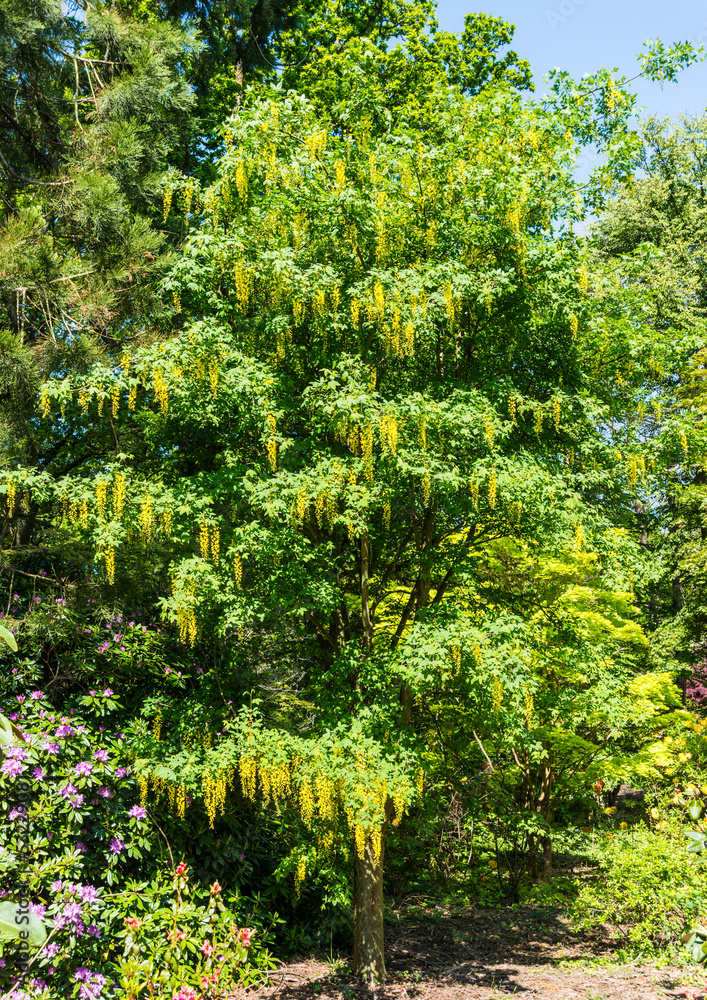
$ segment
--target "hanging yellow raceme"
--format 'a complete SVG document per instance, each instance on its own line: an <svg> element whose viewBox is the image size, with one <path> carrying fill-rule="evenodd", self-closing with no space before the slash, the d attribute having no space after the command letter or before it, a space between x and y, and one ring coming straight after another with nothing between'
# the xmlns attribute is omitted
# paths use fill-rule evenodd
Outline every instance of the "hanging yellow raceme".
<svg viewBox="0 0 707 1000"><path fill-rule="evenodd" d="M152 497L146 491L142 499L138 519L141 535L143 542L147 543L152 536L154 525L154 514Z"/></svg>
<svg viewBox="0 0 707 1000"><path fill-rule="evenodd" d="M104 553L105 569L109 585L113 585L115 581L115 550L112 548L108 548Z"/></svg>
<svg viewBox="0 0 707 1000"><path fill-rule="evenodd" d="M126 495L126 476L122 473L117 473L115 477L112 495L113 515L114 519L119 520L122 518Z"/></svg>
<svg viewBox="0 0 707 1000"><path fill-rule="evenodd" d="M100 521L105 521L107 504L107 495L108 485L106 480L98 480L96 483L96 507L98 515Z"/></svg>
<svg viewBox="0 0 707 1000"><path fill-rule="evenodd" d="M558 397L554 397L552 405L553 419L554 427L556 433L559 432L561 417L561 402Z"/></svg>
<svg viewBox="0 0 707 1000"><path fill-rule="evenodd" d="M209 525L204 522L200 525L199 536L199 541L201 558L204 560L208 560L209 556L209 548L210 540Z"/></svg>
<svg viewBox="0 0 707 1000"><path fill-rule="evenodd" d="M488 504L491 509L494 509L496 505L497 493L497 477L496 473L493 469L489 474L488 481Z"/></svg>

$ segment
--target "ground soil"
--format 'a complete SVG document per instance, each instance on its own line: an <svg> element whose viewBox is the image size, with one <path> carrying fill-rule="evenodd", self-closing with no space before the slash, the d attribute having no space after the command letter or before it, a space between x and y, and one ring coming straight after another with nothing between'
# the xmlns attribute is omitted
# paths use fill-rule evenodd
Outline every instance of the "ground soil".
<svg viewBox="0 0 707 1000"><path fill-rule="evenodd" d="M659 967L654 964L616 964L615 940L607 932L583 936L572 929L565 917L546 909L516 907L512 909L472 908L452 913L441 908L405 917L387 927L386 958L388 977L384 987L368 988L352 975L346 956L329 963L313 958L285 964L272 973L267 983L250 989L244 1000L463 1000L500 1000L513 995L542 1000L651 1000L707 996L707 975L699 966Z"/></svg>

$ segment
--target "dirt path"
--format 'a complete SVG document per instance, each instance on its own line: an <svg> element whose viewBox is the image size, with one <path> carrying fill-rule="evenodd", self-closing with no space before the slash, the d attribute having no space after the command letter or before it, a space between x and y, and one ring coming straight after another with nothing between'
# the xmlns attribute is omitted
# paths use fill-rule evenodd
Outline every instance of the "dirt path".
<svg viewBox="0 0 707 1000"><path fill-rule="evenodd" d="M332 966L313 959L285 965L273 973L270 984L248 992L248 1000L371 1000L497 1000L514 995L542 1000L666 1000L670 998L701 998L707 995L707 975L701 968L689 965L679 968L658 968L653 964L599 967L596 960L611 963L612 949L605 935L583 936L573 932L564 919L547 911L472 909L453 916L427 914L421 919L407 919L387 928L386 960L389 978L382 989L371 991L353 977L344 962Z"/></svg>

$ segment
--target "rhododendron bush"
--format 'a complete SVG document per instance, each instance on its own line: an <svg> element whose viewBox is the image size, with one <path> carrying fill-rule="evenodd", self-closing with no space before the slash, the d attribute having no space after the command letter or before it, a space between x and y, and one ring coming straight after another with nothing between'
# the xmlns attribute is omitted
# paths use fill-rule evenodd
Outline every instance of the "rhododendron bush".
<svg viewBox="0 0 707 1000"><path fill-rule="evenodd" d="M55 711L40 689L5 699L0 768L0 807L8 820L0 828L0 897L10 903L19 895L28 895L31 913L43 923L47 935L18 982L20 939L0 939L0 985L3 991L17 982L14 997L78 996L87 998L121 996L206 996L231 983L252 980L273 963L267 948L272 935L237 892L226 893L217 881L206 887L196 879L188 863L173 856L170 843L149 809L141 803L125 736L118 726L120 703L109 687L83 695L65 715Z"/></svg>

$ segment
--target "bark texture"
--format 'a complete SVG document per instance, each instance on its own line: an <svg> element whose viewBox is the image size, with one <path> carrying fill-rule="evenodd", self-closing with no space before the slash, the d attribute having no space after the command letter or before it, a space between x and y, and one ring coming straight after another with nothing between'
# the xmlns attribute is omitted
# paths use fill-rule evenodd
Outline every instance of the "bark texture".
<svg viewBox="0 0 707 1000"><path fill-rule="evenodd" d="M379 860L376 859L370 839L367 838L363 858L359 858L357 853L354 849L354 968L368 983L382 983L385 979L383 898L383 851Z"/></svg>

